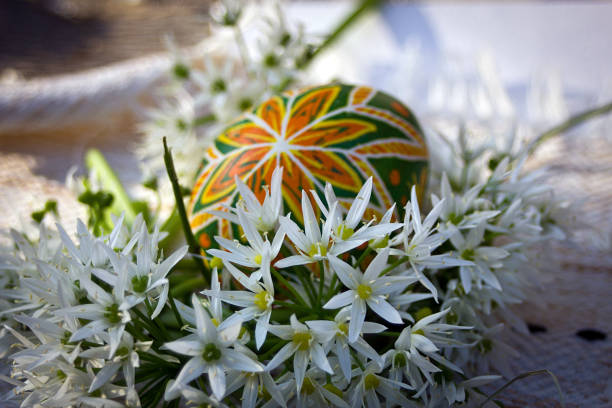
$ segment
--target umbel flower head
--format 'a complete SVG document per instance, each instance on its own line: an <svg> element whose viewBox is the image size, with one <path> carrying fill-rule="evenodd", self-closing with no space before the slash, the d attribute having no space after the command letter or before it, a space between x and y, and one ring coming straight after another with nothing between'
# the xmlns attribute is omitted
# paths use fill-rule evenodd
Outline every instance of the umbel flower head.
<svg viewBox="0 0 612 408"><path fill-rule="evenodd" d="M395 222L395 206L390 207L380 220L363 219L371 197L372 182L366 181L354 201L345 207L338 202L330 184L319 198L317 191L302 192L302 228L281 208L280 169L275 170L271 188L260 203L246 185L239 185L241 200L221 214L243 232L241 241L216 237L220 249L208 250L214 269L202 279L189 263L178 262L188 254L186 246L165 254L157 248L164 233L138 216L129 228L121 217L108 235L95 236L80 222L75 240L60 226L57 231L41 227L38 242L13 230L11 236L14 244L0 251L2 325L0 349L11 361L11 378L0 377L14 386L10 399L17 398L24 407L37 403L47 406L154 406L165 400L171 404L225 406L396 406L441 407L478 401L477 386L500 378L492 373L508 371L503 356L514 355L500 335L505 324L524 331L524 323L506 307L523 301L535 270L527 249L539 240L550 240L546 219L536 213L547 209L517 174L495 168L486 184L453 190L446 179L441 180L441 200L433 196L431 210L423 213L413 186L402 222ZM320 208L321 218L316 218L312 201ZM475 366L488 369L473 372Z"/></svg>

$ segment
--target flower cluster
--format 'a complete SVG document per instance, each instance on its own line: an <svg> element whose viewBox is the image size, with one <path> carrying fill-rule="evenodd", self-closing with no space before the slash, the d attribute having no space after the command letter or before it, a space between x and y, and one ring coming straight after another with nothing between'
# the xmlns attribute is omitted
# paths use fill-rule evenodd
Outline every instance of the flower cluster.
<svg viewBox="0 0 612 408"><path fill-rule="evenodd" d="M130 406L140 406L136 383L140 381L135 371L140 365L140 353L147 352L156 343L151 330L146 336L141 318L148 322L157 318L168 300L169 288L168 273L186 253L186 246L165 257L158 251L158 242L165 234L156 229L150 233L140 215L128 229L122 218L116 220L111 234L100 237L95 236L79 221L75 243L60 225L53 231L41 224L39 238L36 243L16 231L11 231L13 247L3 249L0 255L1 285L0 296L2 327L0 356L12 355L11 378L2 378L14 385L13 392L4 398L22 398L21 406L124 406L108 399L122 398ZM22 350L12 354L14 347Z"/></svg>
<svg viewBox="0 0 612 408"><path fill-rule="evenodd" d="M300 72L310 58L313 47L305 37L302 28L289 25L278 1L269 1L245 6L239 0L217 2L211 6L211 33L208 39L189 54L180 51L168 37L167 42L175 60L171 68L173 79L158 97L157 106L147 112L148 119L141 126L144 137L135 150L142 162L145 173L149 176L156 177L163 173L164 167L161 139L165 136L175 155L179 179L187 181L194 176L206 149L214 138L229 121L276 93L299 81Z"/></svg>
<svg viewBox="0 0 612 408"><path fill-rule="evenodd" d="M140 216L129 229L120 218L111 233L96 238L80 223L75 243L59 225L56 233L42 226L37 244L13 230L14 247L2 252L3 354L12 359L11 378L3 378L15 386L12 395L25 407L38 403L47 406L81 405L86 406L151 406L161 400L222 406L242 401L243 407L309 405L348 406L446 406L482 397L475 388L500 377L491 374L466 380L466 375L491 371L504 374L508 371L499 355L508 352L498 333L505 322L521 330L525 324L506 307L524 300L534 270L527 247L536 241L564 237L550 210L549 191L533 184L532 176L520 174L520 164L506 156L480 183L460 185L441 175L439 195L432 194L432 209L423 216L414 189L400 219L394 206L380 219L364 219L373 184L368 179L348 209L338 202L329 183L323 195L302 191L303 228L282 211L281 168L276 170L263 203L237 178L236 182L242 198L234 208L216 214L238 224L243 232L242 241L216 237L220 248L207 251L212 269L210 286L184 303L179 286L190 276L178 262L187 254L183 247L166 258L158 253L159 229L150 232ZM171 296L168 273L178 276Z"/></svg>

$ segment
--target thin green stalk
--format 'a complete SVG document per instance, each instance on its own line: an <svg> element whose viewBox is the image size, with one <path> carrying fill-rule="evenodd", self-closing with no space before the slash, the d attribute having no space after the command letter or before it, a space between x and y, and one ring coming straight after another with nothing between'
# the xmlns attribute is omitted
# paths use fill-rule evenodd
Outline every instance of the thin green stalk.
<svg viewBox="0 0 612 408"><path fill-rule="evenodd" d="M175 198L177 210L180 218L186 240L191 254L200 254L200 247L192 233L188 220L182 195L177 175L176 174L171 153L167 145L166 137L163 138L164 154L164 160L166 168L173 190ZM197 264L207 285L210 280L210 272L207 270L202 261L193 256L193 261Z"/></svg>
<svg viewBox="0 0 612 408"><path fill-rule="evenodd" d="M543 143L551 138L559 135L593 118L607 114L612 112L612 102L608 103L598 107L584 111L575 115L558 125L541 134L531 141L528 146L528 153L531 154Z"/></svg>
<svg viewBox="0 0 612 408"><path fill-rule="evenodd" d="M301 312L307 312L305 313L311 312L311 309L305 306L296 304L297 303L292 303L283 301L275 300L274 303L276 305L288 308L294 311Z"/></svg>
<svg viewBox="0 0 612 408"><path fill-rule="evenodd" d="M184 324L181 317L175 302L174 298L171 296L169 296L170 305L176 320L178 324L179 329L183 327L185 325Z"/></svg>
<svg viewBox="0 0 612 408"><path fill-rule="evenodd" d="M260 359L261 361L265 361L268 357L272 356L272 355L286 344L289 343L286 341L278 341L278 342L263 354L261 355Z"/></svg>
<svg viewBox="0 0 612 408"><path fill-rule="evenodd" d="M110 209L113 213L118 215L124 212L126 222L131 223L137 214L136 210L133 203L118 177L101 152L96 149L89 149L85 156L85 163L89 170L95 172L103 186L103 189L113 194L114 199Z"/></svg>
<svg viewBox="0 0 612 408"><path fill-rule="evenodd" d="M270 269L273 275L288 289L295 298L296 301L301 304L305 306L309 306L307 304L302 297L297 291L282 275L282 274L275 270L275 269L271 267Z"/></svg>
<svg viewBox="0 0 612 408"><path fill-rule="evenodd" d="M319 280L319 288L317 296L317 303L319 310L323 310L323 303L322 303L324 287L325 273L325 271L323 261L320 261L319 264L320 269Z"/></svg>
<svg viewBox="0 0 612 408"><path fill-rule="evenodd" d="M147 341L149 340L145 334L140 330L132 323L128 323L126 326L126 331L132 335L132 336L140 341Z"/></svg>
<svg viewBox="0 0 612 408"><path fill-rule="evenodd" d="M381 272L380 276L383 276L398 266L405 262L409 260L409 258L408 256L404 256L386 268Z"/></svg>
<svg viewBox="0 0 612 408"><path fill-rule="evenodd" d="M513 378L505 384L498 389L486 399L483 403L479 405L479 408L482 408L489 402L512 384L517 381L521 379L536 375L546 374L551 377L557 389L560 399L560 403L561 407L565 407L564 396L557 378L550 370L544 369L542 370L538 370L526 372L518 375Z"/></svg>
<svg viewBox="0 0 612 408"><path fill-rule="evenodd" d="M312 305L316 304L316 291L313 286L309 276L300 269L296 269L296 273L298 278L302 284L310 301Z"/></svg>
<svg viewBox="0 0 612 408"><path fill-rule="evenodd" d="M334 287L337 281L337 275L334 273L331 280L330 285L328 289L327 293L325 297L326 301L330 301L329 300L335 292L333 291L334 289Z"/></svg>
<svg viewBox="0 0 612 408"><path fill-rule="evenodd" d="M305 68L323 51L337 41L340 36L363 15L370 9L375 7L382 3L382 0L361 0L355 9L347 16L340 23L314 51L310 55L302 64L301 68Z"/></svg>
<svg viewBox="0 0 612 408"><path fill-rule="evenodd" d="M161 341L164 337L159 329L140 311L136 307L129 310L134 313L140 319L140 323L144 326L146 330L150 332L156 339Z"/></svg>
<svg viewBox="0 0 612 408"><path fill-rule="evenodd" d="M192 292L194 288L203 287L207 285L207 282L201 277L194 277L196 278L191 278L182 282L171 289L171 296L178 298L182 297L184 295Z"/></svg>
<svg viewBox="0 0 612 408"><path fill-rule="evenodd" d="M355 351L352 349L350 349L352 359L353 359L362 371L365 371L365 368L363 364L358 358L356 355Z"/></svg>
<svg viewBox="0 0 612 408"><path fill-rule="evenodd" d="M368 246L361 255L358 259L353 267L356 268L361 264L370 253L372 250L373 249L369 246Z"/></svg>
<svg viewBox="0 0 612 408"><path fill-rule="evenodd" d="M193 125L195 127L201 126L215 121L216 119L215 115L213 113L198 117L194 120Z"/></svg>

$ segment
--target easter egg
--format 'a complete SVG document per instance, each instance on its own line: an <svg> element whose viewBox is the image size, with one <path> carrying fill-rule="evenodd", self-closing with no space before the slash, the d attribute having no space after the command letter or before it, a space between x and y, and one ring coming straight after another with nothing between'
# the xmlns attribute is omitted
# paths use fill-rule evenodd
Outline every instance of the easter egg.
<svg viewBox="0 0 612 408"><path fill-rule="evenodd" d="M215 246L214 237L220 235L229 238L240 238L239 227L208 212L212 210L224 211L226 207L235 205L240 198L234 181L236 176L245 182L262 202L265 195L265 186L270 184L272 174L276 166L283 166L282 191L285 214L291 212L292 219L302 223L301 198L302 190L314 190L322 197L326 182L331 184L341 205L349 208L363 184L369 177L373 177L373 188L369 207L365 215L368 220L373 216L380 218L393 203L406 204L413 184L421 195L427 179L428 152L420 125L410 110L394 97L369 87L338 84L331 84L276 95L239 117L218 136L206 153L192 192L188 209L191 228L204 249ZM315 204L316 216L320 215Z"/></svg>

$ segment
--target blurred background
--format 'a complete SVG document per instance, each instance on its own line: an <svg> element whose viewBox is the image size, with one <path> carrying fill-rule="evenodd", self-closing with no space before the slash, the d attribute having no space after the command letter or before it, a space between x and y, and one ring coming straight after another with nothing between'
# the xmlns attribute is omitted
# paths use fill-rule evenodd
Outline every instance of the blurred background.
<svg viewBox="0 0 612 408"><path fill-rule="evenodd" d="M128 187L139 186L141 176L130 145L141 136L138 126L154 98L154 90L164 83L177 48L192 49L210 35L207 0L0 0L0 229L21 224L50 197L57 200L67 227L82 211L63 182L73 163L82 167L83 153L92 146L101 149ZM382 88L406 102L426 125L434 129L449 129L465 121L482 137L502 136L517 130L528 136L542 132L577 112L612 100L612 3L603 1L432 1L408 2L391 1L365 16L311 65L306 81L320 84L336 78ZM547 329L530 339L516 340L516 346L523 351L517 365L525 370L549 368L559 376L570 406L608 407L612 405L611 330L612 255L591 242L588 233L581 247L569 246L553 256L563 265L549 291L553 307L543 310L525 304L523 312ZM530 165L547 167L559 192L584 201L584 221L597 227L604 240L612 235L612 120L608 117L595 120L544 147ZM356 3L354 1L294 1L284 3L288 18L293 23L302 23L307 33L321 39ZM537 378L516 385L507 400L514 406L556 406L557 394L549 378ZM605 341L589 342L574 335L577 329L591 326L608 334ZM172 34L176 48L169 53L162 37Z"/></svg>

